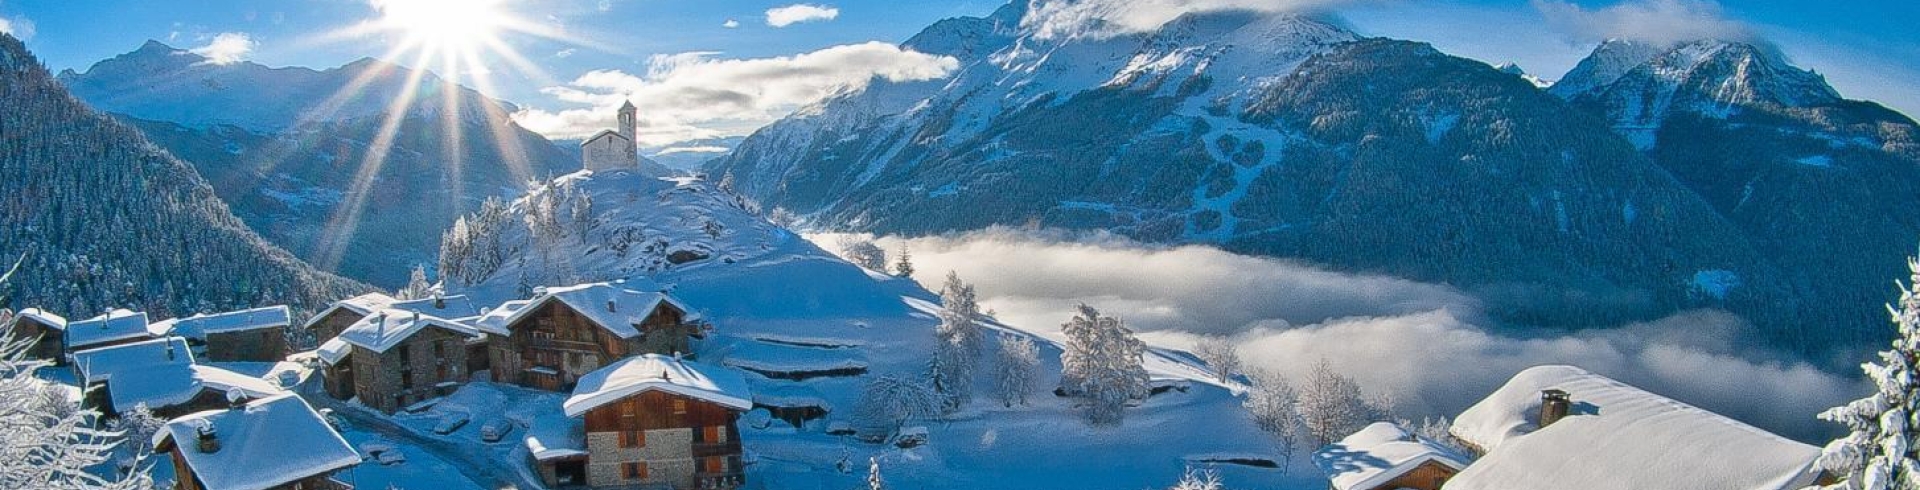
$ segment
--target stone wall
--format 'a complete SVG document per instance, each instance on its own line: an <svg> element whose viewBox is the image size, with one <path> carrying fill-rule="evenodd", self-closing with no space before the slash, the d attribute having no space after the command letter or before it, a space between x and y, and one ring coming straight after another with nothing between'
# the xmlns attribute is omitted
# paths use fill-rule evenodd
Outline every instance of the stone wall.
<svg viewBox="0 0 1920 490"><path fill-rule="evenodd" d="M210 333L206 334L207 361L222 362L276 362L284 359L289 350L285 329L281 327L272 327L245 331Z"/></svg>
<svg viewBox="0 0 1920 490"><path fill-rule="evenodd" d="M587 448L589 455L587 470L588 486L599 487L646 484L651 483L673 485L678 488L694 488L695 464L692 453L693 430L684 428L645 431L645 443L642 447L624 448L619 446L619 432L596 432L587 434ZM627 480L622 473L622 465L632 462L643 462L647 464L648 478L644 480Z"/></svg>
<svg viewBox="0 0 1920 490"><path fill-rule="evenodd" d="M442 383L463 383L467 381L466 336L436 327L429 327L419 331L400 344L382 353L355 346L350 354L356 395L363 404L390 413L420 401L443 395L452 390L438 387ZM411 382L406 381L410 372Z"/></svg>

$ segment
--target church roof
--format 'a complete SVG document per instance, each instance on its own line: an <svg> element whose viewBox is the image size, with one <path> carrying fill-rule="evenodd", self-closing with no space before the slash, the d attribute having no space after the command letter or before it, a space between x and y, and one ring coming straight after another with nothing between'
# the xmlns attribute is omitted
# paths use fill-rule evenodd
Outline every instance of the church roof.
<svg viewBox="0 0 1920 490"><path fill-rule="evenodd" d="M623 111L631 111L636 109L635 105L629 100L625 100L623 104L620 109Z"/></svg>
<svg viewBox="0 0 1920 490"><path fill-rule="evenodd" d="M623 140L628 140L627 137L614 130L603 130L582 141L581 146L585 146L605 137L614 137Z"/></svg>

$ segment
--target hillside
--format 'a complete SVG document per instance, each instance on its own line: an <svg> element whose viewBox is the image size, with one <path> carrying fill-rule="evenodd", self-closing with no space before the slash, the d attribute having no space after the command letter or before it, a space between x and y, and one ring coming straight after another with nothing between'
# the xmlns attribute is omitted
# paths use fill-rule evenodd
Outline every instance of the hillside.
<svg viewBox="0 0 1920 490"><path fill-rule="evenodd" d="M1059 346L1041 339L1042 374L1031 406L1003 407L984 395L992 380L981 367L974 402L954 416L926 422L932 445L905 451L857 442L822 431L827 420L848 420L863 383L878 376L922 377L932 348L938 298L911 281L860 269L745 211L732 196L696 179L664 180L627 173L597 175L584 172L563 177L506 207L500 266L475 283L451 278L449 292L475 294L486 303L516 298L530 285L624 279L665 286L714 325L713 334L694 348L701 360L766 373L809 373L794 381L746 371L757 403L823 407L829 415L796 432L777 420L761 429L753 414L742 420L744 447L758 458L755 475L779 488L837 490L859 486L865 473L835 469L841 458L863 463L870 455L882 458L890 481L916 482L927 488L976 488L994 486L1094 489L1161 487L1177 479L1187 462L1234 455L1269 459L1270 443L1255 427L1231 390L1211 384L1189 356L1163 351L1151 351L1145 361L1157 385L1186 387L1156 395L1132 409L1121 427L1094 428L1081 421L1067 401L1043 392L1058 384ZM1317 473L1220 464L1226 478L1250 488L1311 488L1325 484ZM527 214L534 209L558 209L565 235L545 244L529 238ZM994 324L988 342L1001 335L1033 335L1017 328ZM674 263L678 251L692 251L707 257ZM575 215L574 203L590 202L590 211ZM465 223L487 220L469 215Z"/></svg>
<svg viewBox="0 0 1920 490"><path fill-rule="evenodd" d="M1762 253L1778 264L1793 295L1778 299L1803 312L1802 321L1831 327L1801 331L1808 342L1822 339L1859 346L1879 338L1880 330L1855 326L1877 326L1883 321L1877 306L1896 299L1885 278L1901 276L1920 230L1920 216L1911 211L1920 205L1920 127L1908 117L1874 103L1844 99L1818 74L1793 66L1772 47L1756 43L1705 40L1660 47L1616 41L1603 44L1553 92L1600 117L1746 233Z"/></svg>
<svg viewBox="0 0 1920 490"><path fill-rule="evenodd" d="M370 289L366 285L314 269L248 230L193 167L146 140L138 131L101 114L70 96L16 37L0 34L0 125L0 185L1 257L28 257L18 276L7 284L13 307L38 306L79 319L115 307L146 309L161 317L283 303L306 309Z"/></svg>
<svg viewBox="0 0 1920 490"><path fill-rule="evenodd" d="M399 287L415 264L433 264L437 236L432 232L459 215L476 209L486 198L519 195L528 182L577 169L579 160L507 119L516 108L431 74L368 58L328 70L265 66L249 62L220 65L193 53L151 41L137 50L95 64L84 72L65 71L59 78L77 97L143 131L153 142L194 164L241 219L265 237L306 260L348 276L387 287ZM409 104L390 135L381 134L397 101ZM413 77L418 77L419 89L405 90ZM384 140L390 147L383 155L375 151Z"/></svg>

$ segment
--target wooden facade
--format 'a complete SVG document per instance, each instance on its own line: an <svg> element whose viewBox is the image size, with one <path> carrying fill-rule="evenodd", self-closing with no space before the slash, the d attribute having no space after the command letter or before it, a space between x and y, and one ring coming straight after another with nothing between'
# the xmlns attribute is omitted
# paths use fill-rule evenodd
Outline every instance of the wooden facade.
<svg viewBox="0 0 1920 490"><path fill-rule="evenodd" d="M493 381L553 391L569 391L581 376L624 357L646 353L669 354L690 352L690 337L700 332L700 325L685 322L686 313L669 303L663 301L636 327L642 334L624 339L601 327L562 301L548 301L506 328L512 335L489 337L488 363Z"/></svg>
<svg viewBox="0 0 1920 490"><path fill-rule="evenodd" d="M43 323L31 317L23 316L15 316L13 322L12 337L17 340L30 340L32 344L28 351L28 356L35 359L52 360L58 363L64 363L62 348L64 344L64 329Z"/></svg>
<svg viewBox="0 0 1920 490"><path fill-rule="evenodd" d="M734 489L744 483L741 442L738 437L737 420L740 412L711 402L661 391L647 391L593 409L583 414L589 456L585 466L587 484L594 487L611 487L664 484L683 489Z"/></svg>
<svg viewBox="0 0 1920 490"><path fill-rule="evenodd" d="M366 315L347 308L334 308L323 317L309 324L308 330L315 345L323 344L328 340L334 338L347 328L364 318Z"/></svg>
<svg viewBox="0 0 1920 490"><path fill-rule="evenodd" d="M466 342L468 335L438 327L431 326L414 333L399 344L379 353L355 344L346 358L328 371L329 375L340 375L353 381L347 396L357 396L363 404L389 414L424 400L446 395L468 380ZM338 390L348 387L334 387Z"/></svg>
<svg viewBox="0 0 1920 490"><path fill-rule="evenodd" d="M1445 464L1435 461L1428 461L1413 469L1383 484L1366 490L1392 490L1399 489L1422 490L1438 490L1459 471Z"/></svg>
<svg viewBox="0 0 1920 490"><path fill-rule="evenodd" d="M186 462L179 451L195 449L184 449L177 444L171 438L155 448L156 453L163 453L168 455L176 477L172 489L177 490L206 490L198 476ZM333 471L323 474L313 475L279 485L268 487L263 490L353 490L354 486L332 479Z"/></svg>
<svg viewBox="0 0 1920 490"><path fill-rule="evenodd" d="M206 355L204 360L215 362L277 362L283 360L291 351L284 326L225 332L210 332L205 335Z"/></svg>

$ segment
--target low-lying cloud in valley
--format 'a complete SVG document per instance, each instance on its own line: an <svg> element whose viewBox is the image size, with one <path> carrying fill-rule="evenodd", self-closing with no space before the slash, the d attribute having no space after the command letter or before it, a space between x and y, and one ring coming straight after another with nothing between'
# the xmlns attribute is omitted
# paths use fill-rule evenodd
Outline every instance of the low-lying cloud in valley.
<svg viewBox="0 0 1920 490"><path fill-rule="evenodd" d="M952 57L929 55L879 41L831 47L790 56L745 59L725 58L716 52L693 52L653 56L646 73L637 75L617 70L595 70L580 76L568 85L542 89L561 101L583 107L556 111L528 109L513 116L521 126L554 139L579 139L615 125L615 108L629 99L639 106L641 145L656 146L686 140L746 134L799 108L839 93L861 90L873 80L918 81L945 77L959 66Z"/></svg>
<svg viewBox="0 0 1920 490"><path fill-rule="evenodd" d="M1225 335L1234 340L1248 364L1301 379L1322 359L1359 380L1371 394L1392 396L1402 416L1455 415L1526 367L1544 364L1573 364L1794 437L1810 441L1829 434L1834 428L1813 418L1820 411L1854 398L1867 389L1859 381L1802 363L1741 350L1739 339L1750 328L1741 318L1716 310L1686 311L1652 322L1573 332L1503 331L1483 316L1479 300L1455 288L1375 275L1344 274L1286 260L1236 255L1205 246L1150 246L1108 234L1037 233L999 228L965 234L908 239L882 238L876 242L891 251L910 249L919 281L934 289L951 270L978 288L982 304L1004 322L1052 336L1081 301L1122 318L1153 345L1186 349L1201 335ZM813 237L832 249L835 235Z"/></svg>

